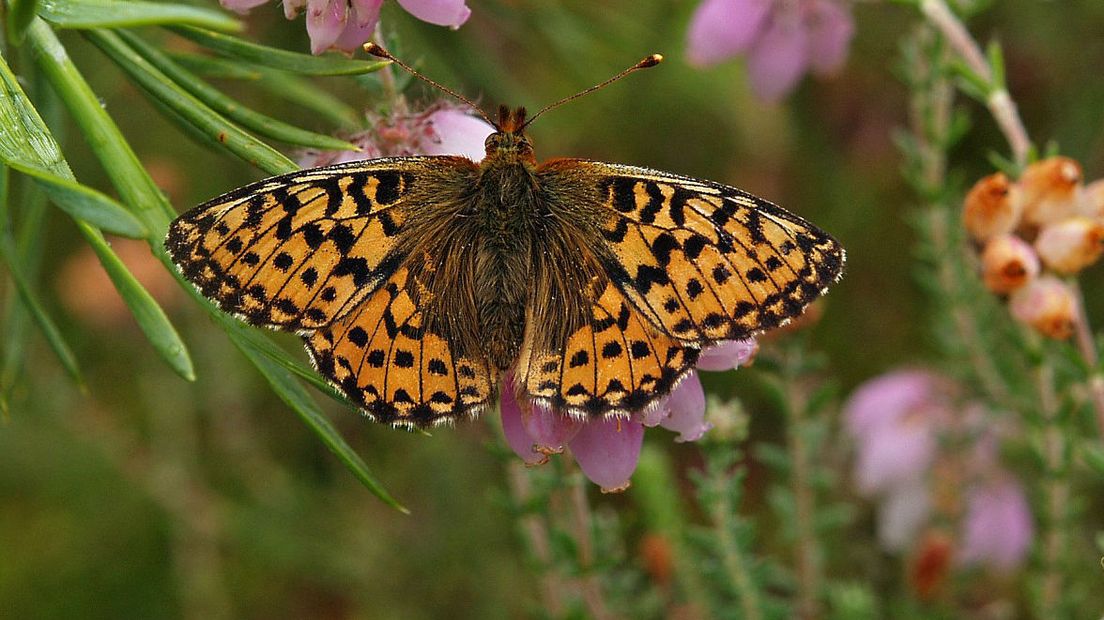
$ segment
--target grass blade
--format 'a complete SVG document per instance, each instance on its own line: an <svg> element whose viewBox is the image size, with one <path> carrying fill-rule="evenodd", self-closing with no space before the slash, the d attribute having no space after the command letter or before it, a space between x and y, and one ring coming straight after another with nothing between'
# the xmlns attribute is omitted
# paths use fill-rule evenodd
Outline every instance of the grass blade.
<svg viewBox="0 0 1104 620"><path fill-rule="evenodd" d="M99 230L82 220L76 220L78 229L90 245L141 328L154 348L176 373L189 381L194 380L194 368L183 342L163 311L114 253ZM35 60L87 137L94 152L101 156L110 149L111 156L119 156L119 149L103 146L112 142L112 132L85 124L94 123L98 114L107 117L102 106L71 62L65 50L49 27L37 18L28 29L28 40L35 53ZM23 105L34 117L24 120L24 125L37 126L38 141L49 140L49 133L29 102L15 83ZM59 160L52 171L66 178L73 178L64 160ZM112 167L126 163L126 157L103 162L110 175L120 176ZM156 203L145 205L144 215L157 214ZM165 200L152 181L148 181L158 202ZM143 219L150 237L160 234L152 231L160 230ZM6 64L0 62L0 72L14 80ZM128 192L136 179L126 175ZM123 195L129 204L134 204L133 195ZM123 149L137 162L128 146ZM6 86L5 93L13 92Z"/></svg>
<svg viewBox="0 0 1104 620"><path fill-rule="evenodd" d="M263 142L246 133L236 125L228 121L170 79L131 48L114 32L103 30L86 30L84 35L131 77L142 89L222 145L225 149L241 159L274 175L297 170L297 166L288 158Z"/></svg>
<svg viewBox="0 0 1104 620"><path fill-rule="evenodd" d="M223 34L186 26L171 26L170 30L202 46L222 54L245 60L254 64L306 75L356 75L374 72L386 66L388 61L371 61L350 59L335 55L313 56L261 45Z"/></svg>
<svg viewBox="0 0 1104 620"><path fill-rule="evenodd" d="M13 45L18 45L22 43L27 28L35 16L38 10L38 0L11 0L8 4L8 10L6 18L7 34L9 39L9 43Z"/></svg>
<svg viewBox="0 0 1104 620"><path fill-rule="evenodd" d="M148 234L146 227L123 206L109 197L89 187L38 168L15 161L4 160L5 164L35 180L46 192L51 202L74 218L86 221L96 227L120 236L135 239L145 239Z"/></svg>
<svg viewBox="0 0 1104 620"><path fill-rule="evenodd" d="M317 405L289 371L269 358L260 342L263 338L250 331L234 319L224 314L220 314L216 317L226 330L235 346L254 364L278 395L318 437L358 480L383 502L404 513L410 512L395 500L372 475L361 458L348 444L319 409Z"/></svg>
<svg viewBox="0 0 1104 620"><path fill-rule="evenodd" d="M260 69L261 76L259 85L271 94L319 114L330 122L340 127L361 127L364 123L364 115L353 107L322 89L308 80L287 72L270 69Z"/></svg>
<svg viewBox="0 0 1104 620"><path fill-rule="evenodd" d="M204 78L215 79L228 79L254 81L262 79L262 71L236 60L191 53L169 52L168 55L174 62L195 74Z"/></svg>
<svg viewBox="0 0 1104 620"><path fill-rule="evenodd" d="M18 265L17 256L10 238L6 234L0 241L0 256L7 265L9 274L24 305L66 371L82 390L86 389L77 359L56 324L45 309L29 280Z"/></svg>
<svg viewBox="0 0 1104 620"><path fill-rule="evenodd" d="M399 506L370 474L366 465L322 415L292 374L256 351L260 348L249 344L263 337L220 311L179 274L168 255L162 242L168 223L168 217L174 214L172 207L153 183L117 127L74 66L52 31L38 19L27 31L39 63L107 172L124 202L128 204L142 204L150 232L149 242L153 253L170 271L182 286L220 325L236 345L240 343L246 356L268 379L272 387L321 438L351 473L375 495L392 506Z"/></svg>
<svg viewBox="0 0 1104 620"><path fill-rule="evenodd" d="M122 41L168 78L189 92L216 112L261 135L286 143L326 150L360 150L355 145L330 136L305 130L249 109L210 85L176 63L166 55L133 33L121 30L114 32Z"/></svg>
<svg viewBox="0 0 1104 620"><path fill-rule="evenodd" d="M243 30L241 23L225 13L200 7L178 4L132 0L42 0L38 13L42 18L59 27L76 29L126 27L168 24L186 24L219 31L236 32Z"/></svg>

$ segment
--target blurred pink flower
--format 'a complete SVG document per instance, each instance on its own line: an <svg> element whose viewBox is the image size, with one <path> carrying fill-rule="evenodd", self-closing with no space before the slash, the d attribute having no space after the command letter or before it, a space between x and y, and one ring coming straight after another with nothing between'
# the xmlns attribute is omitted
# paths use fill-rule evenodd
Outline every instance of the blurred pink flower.
<svg viewBox="0 0 1104 620"><path fill-rule="evenodd" d="M691 371L669 395L649 408L625 418L606 418L595 420L584 420L567 416L526 400L520 403L511 376L505 379L501 393L501 410L503 431L508 444L527 464L535 465L545 463L549 456L569 448L586 476L608 493L626 489L638 460L645 427L660 426L679 434L675 441L697 441L712 427L705 419L705 394L697 374ZM731 343L724 343L703 352L703 358L707 353L715 369L732 369L748 362L758 347L753 339Z"/></svg>
<svg viewBox="0 0 1104 620"><path fill-rule="evenodd" d="M936 455L938 431L950 415L946 382L934 374L920 370L905 370L890 373L866 382L856 390L843 406L844 424L856 443L854 479L860 493L879 499L878 519L879 539L888 550L901 550L911 542L927 520L932 502L926 477Z"/></svg>
<svg viewBox="0 0 1104 620"><path fill-rule="evenodd" d="M1022 564L1029 550L1034 534L1032 515L1022 488L1015 480L1007 475L990 484L970 489L968 493L967 510L963 525L962 539L958 560L968 564L984 564L1003 572L1010 572Z"/></svg>
<svg viewBox="0 0 1104 620"><path fill-rule="evenodd" d="M354 52L370 39L378 21L383 0L284 0L284 12L287 19L294 19L305 7L307 29L311 42L312 54L320 54L332 48L349 53ZM455 29L465 23L471 13L464 0L398 0L401 7L422 21ZM267 0L220 0L221 4L226 8L243 14Z"/></svg>
<svg viewBox="0 0 1104 620"><path fill-rule="evenodd" d="M749 78L754 92L765 101L777 101L793 90L800 78L809 70L820 76L833 73L844 63L854 30L854 23L850 11L835 0L704 0L696 11L689 26L687 56L691 63L703 66L717 63L735 55L746 54Z"/></svg>
<svg viewBox="0 0 1104 620"><path fill-rule="evenodd" d="M445 102L439 102L420 112L394 115L388 117L372 114L368 115L369 129L345 138L360 147L362 151L305 151L298 163L303 167L313 167L371 158L420 154L425 155L461 155L479 162L485 154L484 142L487 136L494 131L493 127L481 119L469 114L467 109Z"/></svg>

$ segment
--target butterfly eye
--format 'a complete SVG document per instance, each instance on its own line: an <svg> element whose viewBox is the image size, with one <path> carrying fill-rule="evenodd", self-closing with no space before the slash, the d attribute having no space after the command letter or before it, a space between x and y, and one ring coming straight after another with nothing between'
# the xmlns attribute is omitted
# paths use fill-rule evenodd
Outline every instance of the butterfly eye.
<svg viewBox="0 0 1104 620"><path fill-rule="evenodd" d="M490 149L496 148L499 144L499 133L492 133L486 138L485 143L485 148Z"/></svg>

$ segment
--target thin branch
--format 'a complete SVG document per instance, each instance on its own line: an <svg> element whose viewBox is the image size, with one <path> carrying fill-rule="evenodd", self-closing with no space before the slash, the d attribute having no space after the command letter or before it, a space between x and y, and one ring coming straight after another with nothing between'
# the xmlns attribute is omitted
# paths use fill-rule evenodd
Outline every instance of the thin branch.
<svg viewBox="0 0 1104 620"><path fill-rule="evenodd" d="M1089 370L1088 387L1096 416L1098 432L1104 435L1104 377L1099 370L1099 356L1087 314L1085 310L1083 296L1077 280L1071 280L1070 284L1073 290L1076 306L1074 315L1075 337L1076 344L1081 356Z"/></svg>
<svg viewBox="0 0 1104 620"><path fill-rule="evenodd" d="M986 104L999 128L1009 143L1014 161L1020 166L1026 165L1031 143L1016 106L1006 89L1005 85L995 83L994 71L977 43L962 23L954 14L943 0L922 0L920 7L923 14L943 35L970 70L989 85L989 90Z"/></svg>

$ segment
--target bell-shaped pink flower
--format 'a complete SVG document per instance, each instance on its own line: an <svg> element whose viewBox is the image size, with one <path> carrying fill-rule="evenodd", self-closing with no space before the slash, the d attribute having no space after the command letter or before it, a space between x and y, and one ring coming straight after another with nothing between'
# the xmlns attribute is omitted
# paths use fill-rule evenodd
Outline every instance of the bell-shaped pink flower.
<svg viewBox="0 0 1104 620"><path fill-rule="evenodd" d="M637 465L643 440L644 428L641 423L627 419L605 419L588 421L569 444L572 453L586 477L600 486L603 492L621 492L629 486L631 476Z"/></svg>
<svg viewBox="0 0 1104 620"><path fill-rule="evenodd" d="M351 54L371 38L377 25L383 0L282 0L286 19L295 19L305 8L308 34L310 38L312 53L318 55L332 48ZM464 0L399 0L400 5L417 18L430 23L457 28L469 18L471 13ZM267 0L220 0L223 6L240 13L246 13L250 9L263 3Z"/></svg>
<svg viewBox="0 0 1104 620"><path fill-rule="evenodd" d="M478 162L485 156L485 139L495 130L483 120L455 107L444 107L433 112L425 119L430 131L422 141L422 153L429 155L461 155Z"/></svg>
<svg viewBox="0 0 1104 620"><path fill-rule="evenodd" d="M746 365L752 360L759 349L758 341L753 338L742 340L726 341L702 350L697 363L697 369L711 371L728 371Z"/></svg>
<svg viewBox="0 0 1104 620"><path fill-rule="evenodd" d="M249 10L268 1L269 0L220 0L220 4L227 9L241 14L245 14L249 12Z"/></svg>
<svg viewBox="0 0 1104 620"><path fill-rule="evenodd" d="M1011 476L987 485L971 489L967 501L967 509L963 527L961 549L957 558L964 563L981 563L1003 572L1010 572L1022 564L1025 559L1034 535L1033 521L1029 506L1020 486Z"/></svg>
<svg viewBox="0 0 1104 620"><path fill-rule="evenodd" d="M398 0L400 5L408 12L421 20L432 24L450 27L456 29L466 22L471 13L464 0Z"/></svg>
<svg viewBox="0 0 1104 620"><path fill-rule="evenodd" d="M767 101L775 101L789 93L808 69L819 75L834 73L843 63L854 31L853 19L844 4L835 0L796 0L785 2L766 0L704 0L695 12L689 28L687 56L691 63L699 65L713 64L732 56L743 54L747 56L749 80L756 95Z"/></svg>
<svg viewBox="0 0 1104 620"><path fill-rule="evenodd" d="M500 406L501 421L506 442L517 455L528 465L538 465L547 462L548 456L535 450L535 444L523 424L521 411L518 402L511 392L504 390L501 397Z"/></svg>
<svg viewBox="0 0 1104 620"><path fill-rule="evenodd" d="M676 442L698 441L713 425L705 421L706 402L704 390L700 381L695 373L690 373L672 392L665 400L662 406L669 414L658 423L664 428L679 433Z"/></svg>
<svg viewBox="0 0 1104 620"><path fill-rule="evenodd" d="M854 22L849 13L837 2L826 0L815 0L807 7L806 20L809 36L808 52L811 70L818 75L829 75L839 70L846 60L849 45L854 33Z"/></svg>
<svg viewBox="0 0 1104 620"><path fill-rule="evenodd" d="M759 35L763 24L770 14L772 0L704 0L694 13L689 27L687 57L690 62L697 65L705 65L714 64L732 56L746 52Z"/></svg>
<svg viewBox="0 0 1104 620"><path fill-rule="evenodd" d="M762 99L769 102L777 101L794 89L797 83L808 67L809 42L808 33L796 16L788 13L776 14L748 54L747 63L749 79L754 92Z"/></svg>

